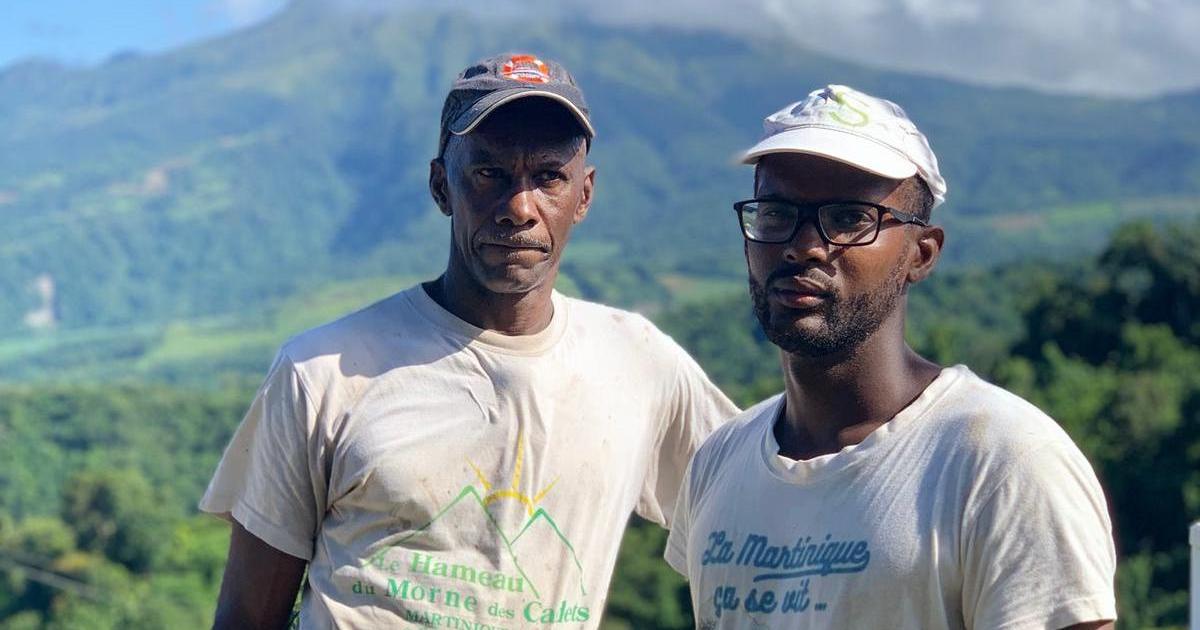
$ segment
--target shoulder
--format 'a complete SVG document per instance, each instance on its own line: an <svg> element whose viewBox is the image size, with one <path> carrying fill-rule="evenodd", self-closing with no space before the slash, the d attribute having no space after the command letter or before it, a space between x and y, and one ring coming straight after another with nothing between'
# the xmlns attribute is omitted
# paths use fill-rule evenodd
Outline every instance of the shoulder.
<svg viewBox="0 0 1200 630"><path fill-rule="evenodd" d="M302 385L311 396L334 387L341 382L357 375L366 375L379 372L379 349L385 336L417 324L419 320L409 305L408 295L410 288L332 321L302 332L288 339L280 348L277 364L290 364L297 374Z"/></svg>
<svg viewBox="0 0 1200 630"><path fill-rule="evenodd" d="M958 380L943 393L932 419L939 436L940 460L960 473L962 486L973 488L972 496L977 500L985 500L1002 487L1022 487L1031 495L1042 491L1067 492L1066 486L1092 496L1103 496L1093 469L1083 453L1057 422L1034 405L1015 394L981 379L961 365L950 369L960 371Z"/></svg>
<svg viewBox="0 0 1200 630"><path fill-rule="evenodd" d="M959 446L979 456L1016 460L1037 451L1060 449L1077 452L1075 445L1060 425L1035 405L1015 394L980 378L963 365L947 369L956 373L954 382L942 395L937 404L938 429L952 439L960 442Z"/></svg>
<svg viewBox="0 0 1200 630"><path fill-rule="evenodd" d="M650 358L656 357L674 362L682 361L691 362L691 358L682 347L642 314L586 300L561 296L563 301L569 309L572 327L577 331L585 331L588 336L600 340L608 350L624 348Z"/></svg>
<svg viewBox="0 0 1200 630"><path fill-rule="evenodd" d="M766 399L741 412L714 430L697 450L692 462L691 482L694 496L698 496L727 469L742 473L747 469L743 464L748 457L757 457L765 430L772 428L783 394L777 394Z"/></svg>
<svg viewBox="0 0 1200 630"><path fill-rule="evenodd" d="M756 441L765 429L765 425L771 425L778 412L782 397L781 393L763 400L736 415L713 432L704 442L697 453L697 457L702 457L708 460L718 460L725 459L734 452L746 446L748 442Z"/></svg>
<svg viewBox="0 0 1200 630"><path fill-rule="evenodd" d="M564 296L559 293L559 299L568 306L572 318L580 320L577 323L619 331L629 334L664 335L649 319L638 313L603 304L582 299Z"/></svg>

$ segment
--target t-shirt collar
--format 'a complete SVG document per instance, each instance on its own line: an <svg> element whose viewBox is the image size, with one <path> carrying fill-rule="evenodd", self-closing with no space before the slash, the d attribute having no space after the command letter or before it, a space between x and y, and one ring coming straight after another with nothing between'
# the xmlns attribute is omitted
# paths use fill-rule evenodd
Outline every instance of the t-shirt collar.
<svg viewBox="0 0 1200 630"><path fill-rule="evenodd" d="M482 347L512 354L539 354L548 350L556 344L566 329L569 317L568 301L556 291L552 291L553 312L550 323L541 331L528 335L507 335L494 330L480 328L459 318L444 308L431 298L420 283L407 291L409 301L413 308L435 326L455 336L465 337L469 345Z"/></svg>
<svg viewBox="0 0 1200 630"><path fill-rule="evenodd" d="M787 483L798 484L809 484L828 478L890 447L895 441L895 437L910 429L920 417L930 410L948 389L971 371L963 364L943 369L921 394L889 421L873 431L861 443L848 446L837 452L819 456L806 460L794 460L779 454L780 447L774 434L774 427L783 410L786 396L780 395L775 403L764 408L760 424L764 434L761 441L762 460L772 475Z"/></svg>

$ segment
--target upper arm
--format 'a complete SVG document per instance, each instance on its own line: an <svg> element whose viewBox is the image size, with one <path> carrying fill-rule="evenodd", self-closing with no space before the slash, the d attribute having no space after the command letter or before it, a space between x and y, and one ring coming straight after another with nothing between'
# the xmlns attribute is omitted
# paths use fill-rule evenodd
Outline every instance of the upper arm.
<svg viewBox="0 0 1200 630"><path fill-rule="evenodd" d="M306 561L276 549L252 534L235 521L232 526L230 545L213 627L217 629L234 628L267 629L286 628L306 566Z"/></svg>
<svg viewBox="0 0 1200 630"><path fill-rule="evenodd" d="M1072 444L1051 444L1023 455L1009 465L1006 473L976 508L969 508L964 525L963 560L963 612L968 625L978 628L1101 628L1116 617L1114 590L1115 550L1105 499L1089 464Z"/></svg>
<svg viewBox="0 0 1200 630"><path fill-rule="evenodd" d="M316 405L311 404L300 374L285 352L281 351L272 369L227 447L200 504L201 510L232 520L275 548L297 557L310 558L315 538L325 511L327 480L326 475L325 444L317 427Z"/></svg>
<svg viewBox="0 0 1200 630"><path fill-rule="evenodd" d="M706 375L694 359L667 337L667 351L675 356L670 365L673 372L667 379L671 386L658 406L663 416L651 458L653 469L647 479L637 511L642 517L662 525L670 525L685 472L694 453L715 428L738 413L738 409Z"/></svg>
<svg viewBox="0 0 1200 630"><path fill-rule="evenodd" d="M687 552L689 545L691 532L692 508L692 497L694 482L694 467L697 460L693 459L686 471L673 514L667 542L664 551L664 558L671 567L686 578L688 577Z"/></svg>
<svg viewBox="0 0 1200 630"><path fill-rule="evenodd" d="M230 442L199 506L232 522L229 552L219 597L215 622L217 628L285 628L324 512L325 486L322 441L314 436L315 416L299 374L283 349Z"/></svg>

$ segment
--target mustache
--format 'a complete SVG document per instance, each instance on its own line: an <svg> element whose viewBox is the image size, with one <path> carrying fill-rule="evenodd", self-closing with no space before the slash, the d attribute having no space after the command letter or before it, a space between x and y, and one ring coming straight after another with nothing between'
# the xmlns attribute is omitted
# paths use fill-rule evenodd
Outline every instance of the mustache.
<svg viewBox="0 0 1200 630"><path fill-rule="evenodd" d="M485 234L479 235L476 239L476 245L491 245L516 248L525 248L540 249L546 251L550 251L550 245L547 243L524 233L519 232L508 234Z"/></svg>
<svg viewBox="0 0 1200 630"><path fill-rule="evenodd" d="M772 287L776 281L794 278L800 278L808 280L819 285L827 292L833 293L832 289L829 285L829 278L812 268L800 265L786 265L771 272L765 280L764 287Z"/></svg>

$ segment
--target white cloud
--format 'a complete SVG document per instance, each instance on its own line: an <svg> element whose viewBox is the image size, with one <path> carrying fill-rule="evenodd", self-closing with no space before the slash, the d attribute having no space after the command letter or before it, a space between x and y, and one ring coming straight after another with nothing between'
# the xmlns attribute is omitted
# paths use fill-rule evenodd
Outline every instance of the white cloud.
<svg viewBox="0 0 1200 630"><path fill-rule="evenodd" d="M257 22L285 4L285 0L215 0L213 6L220 13L224 15L236 26L245 26Z"/></svg>
<svg viewBox="0 0 1200 630"><path fill-rule="evenodd" d="M715 21L703 25L746 31L773 30L817 51L872 65L940 75L977 83L1027 86L1057 92L1136 96L1200 87L1200 5L1191 0L844 0L835 3L762 0L745 4L734 11L723 10ZM672 11L664 5L685 3L671 2L642 3L676 16L669 23L688 13Z"/></svg>
<svg viewBox="0 0 1200 630"><path fill-rule="evenodd" d="M321 0L348 6L426 8L434 6L494 14L580 16L598 23L652 25L697 29L716 29L745 36L782 35L816 51L875 66L938 75L981 84L1026 86L1056 92L1136 96L1200 87L1200 4L1194 0L838 0L834 2L804 0L567 0L518 1L438 0L437 4L415 0Z"/></svg>

